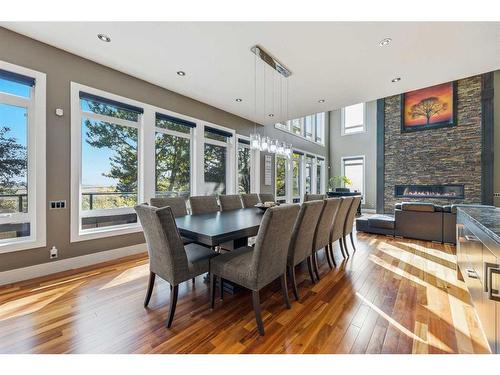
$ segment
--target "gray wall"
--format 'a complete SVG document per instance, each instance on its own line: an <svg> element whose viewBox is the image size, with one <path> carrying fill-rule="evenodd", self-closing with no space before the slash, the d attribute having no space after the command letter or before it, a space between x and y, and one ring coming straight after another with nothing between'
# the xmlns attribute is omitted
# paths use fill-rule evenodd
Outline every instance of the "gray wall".
<svg viewBox="0 0 500 375"><path fill-rule="evenodd" d="M221 110L135 78L85 59L2 28L0 28L0 60L33 69L47 74L47 200L70 200L70 82L73 81L197 118L235 129L241 134L248 135L253 129L254 123ZM3 254L0 254L0 271L49 262L48 249L54 245L59 249L59 259L63 259L143 243L144 239L141 233L70 243L70 208L63 210L47 210L47 247ZM324 155L326 150L295 137L288 141L306 150ZM64 108L65 114L62 118L54 115L55 108ZM287 138L284 133L279 132L279 138L283 140ZM279 130L269 129L269 136Z"/></svg>
<svg viewBox="0 0 500 375"><path fill-rule="evenodd" d="M376 101L366 102L366 132L351 135L341 136L341 110L330 111L330 156L330 177L337 175L341 175L341 157L356 156L365 155L365 195L364 208L376 209L376 146L377 108Z"/></svg>
<svg viewBox="0 0 500 375"><path fill-rule="evenodd" d="M496 71L494 74L494 151L494 192L500 194L500 71ZM500 197L495 197L494 202L495 206L500 207Z"/></svg>

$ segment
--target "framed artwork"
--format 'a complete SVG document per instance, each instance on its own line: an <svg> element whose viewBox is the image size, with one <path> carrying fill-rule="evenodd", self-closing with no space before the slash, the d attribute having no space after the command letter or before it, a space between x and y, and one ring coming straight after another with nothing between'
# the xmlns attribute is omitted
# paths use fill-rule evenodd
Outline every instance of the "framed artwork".
<svg viewBox="0 0 500 375"><path fill-rule="evenodd" d="M401 94L401 132L408 132L446 127L456 125L457 90L457 86L456 82L450 82Z"/></svg>

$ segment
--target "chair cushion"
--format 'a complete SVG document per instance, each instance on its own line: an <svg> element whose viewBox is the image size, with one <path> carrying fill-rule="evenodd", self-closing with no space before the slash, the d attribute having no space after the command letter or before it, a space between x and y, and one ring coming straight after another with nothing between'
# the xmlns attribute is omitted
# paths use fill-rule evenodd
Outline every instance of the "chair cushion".
<svg viewBox="0 0 500 375"><path fill-rule="evenodd" d="M373 216L372 216L367 219L370 226L380 228L390 229L394 229L395 227L395 221L394 217L385 215L375 215Z"/></svg>
<svg viewBox="0 0 500 375"><path fill-rule="evenodd" d="M253 247L243 247L220 255L210 260L210 270L213 274L253 290L257 288L257 281L254 273L251 272L251 268L253 255Z"/></svg>
<svg viewBox="0 0 500 375"><path fill-rule="evenodd" d="M405 211L409 211L428 212L432 212L439 211L435 205L431 203L413 202L403 202L401 205L402 210Z"/></svg>

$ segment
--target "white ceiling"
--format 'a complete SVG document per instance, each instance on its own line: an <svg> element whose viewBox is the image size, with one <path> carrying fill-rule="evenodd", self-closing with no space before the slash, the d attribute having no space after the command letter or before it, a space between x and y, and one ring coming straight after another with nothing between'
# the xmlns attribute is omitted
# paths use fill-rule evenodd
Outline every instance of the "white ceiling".
<svg viewBox="0 0 500 375"><path fill-rule="evenodd" d="M251 120L269 124L286 116L285 106L271 101L273 81L279 88L279 80L266 68L266 107L264 111L263 69L258 65L257 90L258 103L256 116L254 100L255 74L255 57L249 50L255 43L262 46L291 70L293 74L288 80L289 94L288 117L292 118L379 98L500 68L500 22L468 23L464 22L446 23L371 22L367 23L329 22L244 22L240 23L208 22L95 22L3 22L2 26L41 41ZM105 33L113 39L111 43L100 42L95 35L99 33ZM379 41L386 37L392 38L392 43L386 47L379 47ZM187 72L184 78L175 73L180 70ZM395 77L403 78L397 84L390 81ZM272 112L277 114L272 120L266 115ZM242 98L244 102L236 103L235 98ZM325 103L319 104L318 99L325 99ZM278 97L277 87L273 93Z"/></svg>

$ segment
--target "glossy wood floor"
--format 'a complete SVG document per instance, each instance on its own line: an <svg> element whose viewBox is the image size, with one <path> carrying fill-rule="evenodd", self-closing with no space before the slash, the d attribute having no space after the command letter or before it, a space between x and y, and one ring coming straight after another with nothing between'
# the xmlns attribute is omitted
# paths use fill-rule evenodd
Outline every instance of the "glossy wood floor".
<svg viewBox="0 0 500 375"><path fill-rule="evenodd" d="M244 291L217 302L214 312L208 308L208 289L199 276L194 287L190 281L180 286L178 307L172 329L165 328L164 324L168 308L170 292L167 282L158 281L149 308L143 308L148 272L147 260L144 256L127 258L117 262L0 288L0 353L486 353L488 349L464 283L457 280L454 248L448 245L359 234L357 238L358 251L342 262L340 251L336 249L337 268L330 272L322 255L320 259L322 280L314 286L308 279L306 267L297 271L302 302L293 302L291 311L284 307L277 282L265 289L261 297L266 336L260 337L257 332L249 293Z"/></svg>

